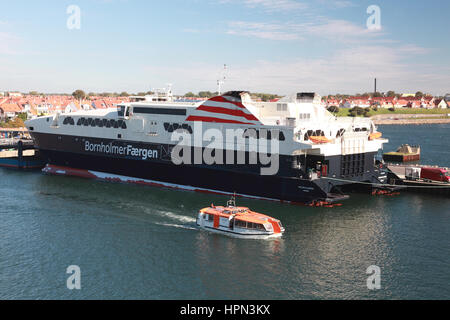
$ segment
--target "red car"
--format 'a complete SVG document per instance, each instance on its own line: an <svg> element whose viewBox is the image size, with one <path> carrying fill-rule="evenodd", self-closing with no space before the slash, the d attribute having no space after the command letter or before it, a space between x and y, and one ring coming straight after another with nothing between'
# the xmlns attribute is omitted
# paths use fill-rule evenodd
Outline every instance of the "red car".
<svg viewBox="0 0 450 320"><path fill-rule="evenodd" d="M421 173L421 178L435 181L448 182L450 182L450 174L446 169L436 168L422 168Z"/></svg>

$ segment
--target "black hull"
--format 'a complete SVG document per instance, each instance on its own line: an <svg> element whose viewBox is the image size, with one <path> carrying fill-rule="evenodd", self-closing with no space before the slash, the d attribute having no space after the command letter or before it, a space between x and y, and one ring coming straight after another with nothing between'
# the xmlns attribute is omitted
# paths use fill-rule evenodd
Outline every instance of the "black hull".
<svg viewBox="0 0 450 320"><path fill-rule="evenodd" d="M246 166L196 165L174 165L167 157L163 150L165 146L157 145L145 145L146 148L155 148L159 150L158 159L151 159L143 160L132 157L116 157L99 153L84 152L82 147L87 138L33 133L33 137L45 161L50 165L66 167L114 174L123 176L163 182L206 189L272 199L304 203L319 199L325 200L328 194L312 181L279 175L267 176L260 175L259 167ZM100 139L90 138L88 141L110 143L108 139ZM131 143L135 146L144 146L136 142L114 141L112 143Z"/></svg>
<svg viewBox="0 0 450 320"><path fill-rule="evenodd" d="M204 164L192 165L176 165L171 161L170 152L173 146L167 145L143 143L139 142L47 134L33 132L32 136L44 159L50 165L92 171L179 185L237 194L301 203L308 203L312 201L339 201L348 197L330 193L338 183L333 183L326 179L320 179L310 180L305 172L293 164L297 161L296 157L279 155L280 169L276 175L261 175L261 165L208 165ZM140 156L125 154L112 154L104 150L86 150L86 142L97 144L120 146L125 147L130 144L137 148L143 148L147 150L155 150L154 157L143 160ZM323 163L327 163L331 175L340 177L340 171L341 156L329 158L317 158ZM367 179L367 174L362 174L352 179L359 181ZM311 156L308 161L315 162ZM367 163L360 163L369 167Z"/></svg>

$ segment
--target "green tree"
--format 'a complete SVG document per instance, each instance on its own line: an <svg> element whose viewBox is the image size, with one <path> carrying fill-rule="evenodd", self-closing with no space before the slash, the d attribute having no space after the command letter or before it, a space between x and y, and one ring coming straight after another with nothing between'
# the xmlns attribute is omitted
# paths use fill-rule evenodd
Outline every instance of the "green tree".
<svg viewBox="0 0 450 320"><path fill-rule="evenodd" d="M214 94L212 92L208 91L200 91L198 94L199 97L205 98L209 98L213 97Z"/></svg>
<svg viewBox="0 0 450 320"><path fill-rule="evenodd" d="M340 109L338 108L340 107L334 106L329 106L327 110L332 113L338 113Z"/></svg>
<svg viewBox="0 0 450 320"><path fill-rule="evenodd" d="M388 91L386 95L388 97L395 97L396 95L397 94L393 91Z"/></svg>
<svg viewBox="0 0 450 320"><path fill-rule="evenodd" d="M420 91L417 91L419 92L416 92L415 97L417 98L421 98L425 95Z"/></svg>
<svg viewBox="0 0 450 320"><path fill-rule="evenodd" d="M79 89L72 93L72 95L75 99L80 100L78 99L83 99L87 96L86 95L84 91Z"/></svg>
<svg viewBox="0 0 450 320"><path fill-rule="evenodd" d="M185 97L195 97L195 94L191 92L189 92L185 94Z"/></svg>
<svg viewBox="0 0 450 320"><path fill-rule="evenodd" d="M373 92L373 97L382 97L383 95L379 92L375 92L374 94Z"/></svg>
<svg viewBox="0 0 450 320"><path fill-rule="evenodd" d="M26 121L28 118L28 117L27 113L19 113L17 117L21 119L22 121Z"/></svg>

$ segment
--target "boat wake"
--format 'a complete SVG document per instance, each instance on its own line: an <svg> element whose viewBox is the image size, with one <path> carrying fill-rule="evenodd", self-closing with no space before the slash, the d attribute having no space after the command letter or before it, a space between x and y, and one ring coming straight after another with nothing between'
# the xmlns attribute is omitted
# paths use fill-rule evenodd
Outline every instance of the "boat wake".
<svg viewBox="0 0 450 320"><path fill-rule="evenodd" d="M168 227L172 227L177 228L189 230L198 230L200 229L194 226L188 225L175 224L165 223L154 223L157 225Z"/></svg>
<svg viewBox="0 0 450 320"><path fill-rule="evenodd" d="M185 223L195 223L196 221L197 220L193 217L192 217L181 215L176 214L172 212L166 211L161 211L159 212L162 216L170 218L172 220L174 220Z"/></svg>

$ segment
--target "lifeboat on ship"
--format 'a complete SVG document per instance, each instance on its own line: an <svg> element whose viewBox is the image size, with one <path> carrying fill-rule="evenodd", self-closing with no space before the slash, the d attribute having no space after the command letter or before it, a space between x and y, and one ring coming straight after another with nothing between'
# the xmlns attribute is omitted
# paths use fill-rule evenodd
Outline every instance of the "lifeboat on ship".
<svg viewBox="0 0 450 320"><path fill-rule="evenodd" d="M237 207L235 204L235 198L233 197L227 204L227 206L217 206L212 205L207 208L200 209L197 219L197 226L206 230L230 235L243 238L277 237L281 237L285 230L280 221L269 216L253 211L246 207Z"/></svg>
<svg viewBox="0 0 450 320"><path fill-rule="evenodd" d="M323 136L310 136L309 139L311 141L315 144L325 144L330 143L333 141Z"/></svg>
<svg viewBox="0 0 450 320"><path fill-rule="evenodd" d="M369 140L373 140L380 139L382 137L382 133L380 132L375 132L371 134L370 133Z"/></svg>

